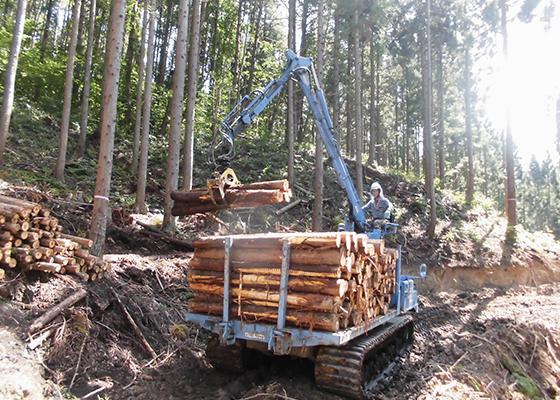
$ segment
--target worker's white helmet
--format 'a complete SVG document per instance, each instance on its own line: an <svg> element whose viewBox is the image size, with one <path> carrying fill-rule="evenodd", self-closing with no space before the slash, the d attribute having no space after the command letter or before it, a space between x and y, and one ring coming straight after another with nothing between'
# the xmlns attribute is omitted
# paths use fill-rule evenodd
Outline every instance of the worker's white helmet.
<svg viewBox="0 0 560 400"><path fill-rule="evenodd" d="M382 190L381 186L378 182L374 182L374 184L373 182L370 188L370 192L372 192L374 190L380 190L380 191Z"/></svg>

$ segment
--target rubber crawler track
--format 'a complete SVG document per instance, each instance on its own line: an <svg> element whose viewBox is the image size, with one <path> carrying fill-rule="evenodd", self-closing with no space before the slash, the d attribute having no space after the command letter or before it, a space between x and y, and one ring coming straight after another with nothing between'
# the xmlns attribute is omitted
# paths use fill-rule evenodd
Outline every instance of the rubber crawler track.
<svg viewBox="0 0 560 400"><path fill-rule="evenodd" d="M374 386L370 389L374 389L377 378L393 366L394 359L384 365L385 370L374 376L366 376L371 361L376 362L377 353L391 343L397 343L397 339L402 339L401 344L409 342L412 337L413 325L413 318L408 315L395 318L384 326L357 338L342 347L322 347L319 351L315 365L315 377L317 385L322 389L355 399L370 399L374 397L374 392L365 389L365 386ZM400 350L396 354L401 355Z"/></svg>

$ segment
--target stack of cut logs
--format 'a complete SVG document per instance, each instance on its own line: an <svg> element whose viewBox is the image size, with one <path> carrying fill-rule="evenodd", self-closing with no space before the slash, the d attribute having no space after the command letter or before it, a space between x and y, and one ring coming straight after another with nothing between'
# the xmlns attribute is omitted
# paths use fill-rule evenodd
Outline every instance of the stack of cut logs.
<svg viewBox="0 0 560 400"><path fill-rule="evenodd" d="M264 321L277 322L283 242L284 238L290 238L290 258L287 303L286 324L305 328L332 331L358 325L388 312L390 300L396 288L395 269L398 250L384 248L384 240L371 240L360 234L341 232L337 233L323 233L269 234L231 236L233 242L230 255L231 264L231 317L249 321ZM188 275L191 290L196 294L188 305L192 312L219 315L223 313L225 237L207 237L193 242L195 252Z"/></svg>
<svg viewBox="0 0 560 400"><path fill-rule="evenodd" d="M92 241L85 238L64 234L57 218L51 216L50 210L44 210L41 205L23 200L0 195L0 275L4 275L6 270L18 267L22 270L36 270L62 274L66 273L77 275L82 281L101 279L108 269L109 264L102 262L99 258L89 254L88 248L94 245Z"/></svg>
<svg viewBox="0 0 560 400"><path fill-rule="evenodd" d="M223 198L218 188L213 188L211 193L209 188L201 188L185 191L175 191L171 193L171 198L175 201L171 212L175 216L184 216L215 211L228 208L234 208L253 207L262 205L289 202L292 196L292 192L286 179L276 181L268 181L250 184L227 186L224 190Z"/></svg>

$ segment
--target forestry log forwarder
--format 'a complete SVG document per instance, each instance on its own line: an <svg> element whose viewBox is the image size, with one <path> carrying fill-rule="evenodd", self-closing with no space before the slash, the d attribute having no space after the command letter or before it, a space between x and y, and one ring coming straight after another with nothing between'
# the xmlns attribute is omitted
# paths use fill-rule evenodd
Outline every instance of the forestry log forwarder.
<svg viewBox="0 0 560 400"><path fill-rule="evenodd" d="M425 277L426 266L422 264L419 277L401 275L401 249L385 249L383 235L396 232L397 224L389 223L382 232L368 225L361 202L339 150L323 92L317 80L311 58L300 57L288 49L286 70L280 78L272 81L263 89L243 98L222 122L221 131L232 153L234 139L259 115L290 79L297 81L304 93L334 168L351 204L350 212L337 233L284 233L211 237L194 241L195 253L189 273L191 288L195 293L186 319L212 331L214 335L207 346L207 357L216 367L239 372L250 362L254 350L271 355L288 355L308 358L315 362L315 379L320 388L354 398L371 398L378 389L378 379L390 377L396 359L402 356L413 337L413 318L405 312L419 309L413 278Z"/></svg>

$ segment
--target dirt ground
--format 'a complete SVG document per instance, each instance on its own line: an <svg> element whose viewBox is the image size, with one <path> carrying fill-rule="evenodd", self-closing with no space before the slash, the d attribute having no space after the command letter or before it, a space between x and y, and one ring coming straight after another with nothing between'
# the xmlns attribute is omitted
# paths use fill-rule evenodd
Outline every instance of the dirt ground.
<svg viewBox="0 0 560 400"><path fill-rule="evenodd" d="M240 377L214 370L205 358L204 349L208 332L182 321L191 297L186 276L192 254L176 250L156 240L145 239L137 248L150 252L158 245L157 251L170 250L163 255L114 254L106 257L114 266L109 276L97 282L79 283L72 278L40 274L14 277L0 284L11 289L11 299L0 301L0 345L3 353L0 368L0 397L4 399L34 398L155 399L341 399L337 396L319 391L314 383L312 363L296 359L280 359ZM560 398L560 284L529 282L499 286L486 284L481 288L480 271L473 269L471 286L465 269L459 278L435 274L419 285L420 310L415 316L416 330L414 345L390 381L383 383L382 399L389 399ZM32 320L81 285L89 291L87 301L79 303L48 327L53 332L36 351L25 350L26 329ZM135 333L115 297L116 293L158 357L152 358Z"/></svg>
<svg viewBox="0 0 560 400"><path fill-rule="evenodd" d="M53 275L31 270L25 274L13 269L0 284L0 399L103 399L107 400L176 399L338 399L342 397L319 391L314 382L313 363L302 359L275 358L240 377L215 370L206 360L204 349L210 333L184 320L192 294L186 277L193 254L148 235L136 225L124 222L131 217L127 215L109 228L105 260L111 263L111 271L100 281L83 283L68 275ZM483 212L445 221L440 225L440 243L426 241L423 228L412 216L403 224L396 242L387 246L402 244L405 273L416 275L419 264L425 261L429 266L427 279L416 281L419 294L419 311L415 316L415 341L409 353L397 367L391 380L381 382L381 399L560 399L560 246L549 236L520 233L516 247L503 245L502 240L505 227L499 225L498 218ZM66 231L74 233L87 231L88 204L71 204L25 188L21 190L28 200L40 202L58 216ZM88 295L31 337L27 329L35 319L80 288L86 288ZM224 224L220 219L195 216L179 226L181 237L189 239L205 234L224 233ZM27 348L31 339L45 336L33 351ZM127 314L134 320L141 335L133 329ZM134 215L134 219L151 218Z"/></svg>

